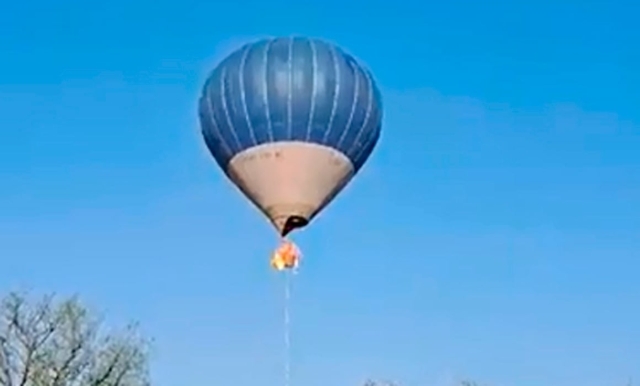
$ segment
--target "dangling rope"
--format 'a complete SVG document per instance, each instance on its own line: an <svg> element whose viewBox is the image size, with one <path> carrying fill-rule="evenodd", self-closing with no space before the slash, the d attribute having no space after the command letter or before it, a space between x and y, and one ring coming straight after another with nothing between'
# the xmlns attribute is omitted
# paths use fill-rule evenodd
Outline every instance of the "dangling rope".
<svg viewBox="0 0 640 386"><path fill-rule="evenodd" d="M291 355L290 351L291 347L290 340L290 311L291 285L292 277L296 272L301 257L301 253L293 243L283 238L280 246L274 253L270 262L272 268L282 272L285 276L284 291L284 342L285 346L284 361L284 386L290 386L290 375Z"/></svg>
<svg viewBox="0 0 640 386"><path fill-rule="evenodd" d="M290 309L291 287L291 276L290 272L285 272L284 315L284 338L285 350L284 373L284 386L290 386L290 375L291 355L290 351L291 347L290 342Z"/></svg>

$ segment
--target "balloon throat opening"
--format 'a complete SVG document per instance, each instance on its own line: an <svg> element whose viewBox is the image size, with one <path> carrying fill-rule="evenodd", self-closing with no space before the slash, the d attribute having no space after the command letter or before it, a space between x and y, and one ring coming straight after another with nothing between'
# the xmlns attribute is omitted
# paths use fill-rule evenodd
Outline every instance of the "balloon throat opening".
<svg viewBox="0 0 640 386"><path fill-rule="evenodd" d="M302 228L308 225L309 221L305 218L301 216L289 216L285 222L283 229L282 228L281 236L285 236L295 229Z"/></svg>

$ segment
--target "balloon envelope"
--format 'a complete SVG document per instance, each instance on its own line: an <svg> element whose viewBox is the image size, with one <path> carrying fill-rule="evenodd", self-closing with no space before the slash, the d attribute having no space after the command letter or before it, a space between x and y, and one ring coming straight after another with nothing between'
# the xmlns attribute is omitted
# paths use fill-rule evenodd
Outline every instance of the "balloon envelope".
<svg viewBox="0 0 640 386"><path fill-rule="evenodd" d="M225 173L260 210L267 215L281 233L285 234L295 228L304 226L341 191L368 159L380 136L382 115L381 97L372 75L351 56L332 44L311 38L293 37L268 39L245 45L228 56L212 71L204 86L199 106L200 123L206 144L213 157Z"/></svg>

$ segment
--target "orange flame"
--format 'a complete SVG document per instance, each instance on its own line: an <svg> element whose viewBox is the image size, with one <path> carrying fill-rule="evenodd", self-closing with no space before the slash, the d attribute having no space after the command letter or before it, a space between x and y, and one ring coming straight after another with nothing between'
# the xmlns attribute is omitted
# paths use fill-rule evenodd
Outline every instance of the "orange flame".
<svg viewBox="0 0 640 386"><path fill-rule="evenodd" d="M282 244L274 253L270 262L272 268L278 271L282 271L286 269L296 269L298 266L301 258L301 254L298 248L291 241L284 240Z"/></svg>

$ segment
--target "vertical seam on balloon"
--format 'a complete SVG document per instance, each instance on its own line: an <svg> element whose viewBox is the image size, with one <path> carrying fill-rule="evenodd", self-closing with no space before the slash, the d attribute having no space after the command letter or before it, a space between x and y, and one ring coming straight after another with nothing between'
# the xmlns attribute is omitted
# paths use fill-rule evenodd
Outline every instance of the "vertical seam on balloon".
<svg viewBox="0 0 640 386"><path fill-rule="evenodd" d="M357 147L358 141L362 135L369 121L371 114L373 103L373 82L372 78L368 72L369 71L361 70L365 75L367 79L369 96L366 114L362 124L350 148L346 153L347 156Z"/></svg>
<svg viewBox="0 0 640 386"><path fill-rule="evenodd" d="M268 56L269 50L273 41L272 39L267 42L265 47L264 58L264 81L263 85L264 87L264 93L263 95L265 107L265 111L267 122L267 131L269 135L269 138L271 142L274 140L274 137L272 125L269 105L268 90Z"/></svg>
<svg viewBox="0 0 640 386"><path fill-rule="evenodd" d="M317 90L317 57L315 45L314 41L310 38L308 41L310 45L312 56L312 78L313 82L312 85L311 100L311 104L309 113L307 131L305 141L309 142L311 135L311 130L314 116L315 112L316 96Z"/></svg>
<svg viewBox="0 0 640 386"><path fill-rule="evenodd" d="M360 148L359 152L354 156L353 161L356 168L361 168L364 162L363 158L365 155L367 150L373 150L378 139L380 134L379 125L377 125L375 129L370 133L366 141L364 141L364 146Z"/></svg>
<svg viewBox="0 0 640 386"><path fill-rule="evenodd" d="M334 46L329 46L330 55L332 59L334 65L335 75L336 76L335 83L334 95L331 113L328 121L325 134L322 143L326 144L333 127L333 123L335 118L335 114L337 109L337 105L341 89L340 78L340 67L338 63L337 54L336 50Z"/></svg>
<svg viewBox="0 0 640 386"><path fill-rule="evenodd" d="M365 144L360 150L356 157L355 156L353 161L355 168L358 169L362 167L364 163L362 158L365 154L365 151L368 150L371 152L375 146L375 145L378 140L380 133L379 126L377 126L374 131L372 137L369 141L365 142Z"/></svg>
<svg viewBox="0 0 640 386"><path fill-rule="evenodd" d="M232 134L238 146L238 151L242 151L242 145L239 139L231 120L227 106L225 93L226 89L225 84L225 80L227 73L226 67L223 67L221 71L221 100L227 123Z"/></svg>
<svg viewBox="0 0 640 386"><path fill-rule="evenodd" d="M241 99L243 110L250 134L250 136L253 142L254 146L257 145L257 142L254 131L248 111L246 100L246 94L244 78L244 72L246 64L246 60L248 55L251 50L252 45L247 45L243 53L239 69L239 82Z"/></svg>
<svg viewBox="0 0 640 386"><path fill-rule="evenodd" d="M288 51L288 87L287 110L287 118L288 134L288 138L291 140L293 136L292 119L292 102L293 84L292 86L293 78L293 46L294 38L290 36L289 40Z"/></svg>
<svg viewBox="0 0 640 386"><path fill-rule="evenodd" d="M378 127L379 129L379 124L377 124L371 132L367 134L367 135L363 141L363 145L354 156L354 162L360 162L360 159L367 148L369 146L376 140L376 136L377 136L379 132Z"/></svg>
<svg viewBox="0 0 640 386"><path fill-rule="evenodd" d="M336 148L339 149L346 135L349 131L353 122L353 119L358 102L359 94L359 83L358 68L351 63L350 63L353 69L355 77L354 78L354 92L351 110L349 118L345 126L345 128L337 144L336 143Z"/></svg>
<svg viewBox="0 0 640 386"><path fill-rule="evenodd" d="M216 120L209 92L210 84L206 88L206 96L205 94L206 104L210 114L210 120L213 127L221 143L225 148L228 152L228 156L230 157L233 155L233 151L227 142L222 134L219 126Z"/></svg>

